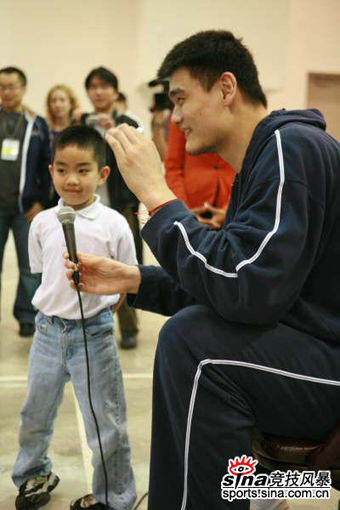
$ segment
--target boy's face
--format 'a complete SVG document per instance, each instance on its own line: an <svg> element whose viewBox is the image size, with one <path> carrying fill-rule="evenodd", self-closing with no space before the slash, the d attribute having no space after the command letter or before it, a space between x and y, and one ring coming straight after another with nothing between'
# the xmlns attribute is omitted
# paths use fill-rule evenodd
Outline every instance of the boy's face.
<svg viewBox="0 0 340 510"><path fill-rule="evenodd" d="M56 150L53 165L50 165L50 172L56 191L62 198L65 204L75 209L81 209L90 205L94 200L94 194L97 187L105 182L111 170L106 166L99 170L92 149L84 149L74 145L70 145Z"/></svg>

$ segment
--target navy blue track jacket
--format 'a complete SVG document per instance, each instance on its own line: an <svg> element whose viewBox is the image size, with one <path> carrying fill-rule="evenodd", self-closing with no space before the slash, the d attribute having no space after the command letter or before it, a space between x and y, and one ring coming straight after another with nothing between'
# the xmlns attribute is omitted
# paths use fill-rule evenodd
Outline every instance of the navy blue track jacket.
<svg viewBox="0 0 340 510"><path fill-rule="evenodd" d="M133 305L140 308L169 315L190 304L198 303L210 306L226 320L257 325L273 324L279 321L316 337L330 341L340 341L340 144L325 132L325 121L318 110L290 111L280 110L272 113L258 124L247 149L240 174L235 177L230 204L223 227L218 231L212 231L200 224L181 201L174 201L162 207L147 223L141 233L162 267L141 266L142 284Z"/></svg>

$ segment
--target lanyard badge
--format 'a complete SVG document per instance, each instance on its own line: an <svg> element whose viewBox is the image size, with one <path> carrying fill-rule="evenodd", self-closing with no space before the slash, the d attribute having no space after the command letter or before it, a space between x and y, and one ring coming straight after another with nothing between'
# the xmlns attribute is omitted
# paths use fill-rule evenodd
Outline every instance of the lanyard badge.
<svg viewBox="0 0 340 510"><path fill-rule="evenodd" d="M2 143L1 152L1 160L6 161L17 161L19 155L20 145L20 141L16 139L5 138Z"/></svg>

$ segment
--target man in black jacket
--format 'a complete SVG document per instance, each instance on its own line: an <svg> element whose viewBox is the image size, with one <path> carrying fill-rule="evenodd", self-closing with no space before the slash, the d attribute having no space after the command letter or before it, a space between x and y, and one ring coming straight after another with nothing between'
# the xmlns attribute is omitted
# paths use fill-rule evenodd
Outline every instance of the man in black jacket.
<svg viewBox="0 0 340 510"><path fill-rule="evenodd" d="M30 272L28 253L28 239L29 225L36 214L49 205L50 178L48 168L50 161L50 150L47 124L43 118L34 114L23 105L23 99L26 92L27 79L23 71L15 67L0 68L0 179L0 278L1 276L4 252L10 230L13 232L18 262L19 276L13 312L15 317L19 323L19 335L26 337L32 336L35 329L34 325L36 312L31 303L34 294L39 284L39 279Z"/></svg>
<svg viewBox="0 0 340 510"><path fill-rule="evenodd" d="M94 108L94 113L87 113L82 115L81 122L95 128L104 136L107 130L123 123L137 128L138 124L135 120L117 110L115 104L118 97L118 79L114 73L103 67L99 67L92 70L86 78L85 85L89 98ZM127 187L119 171L116 160L111 148L107 144L107 163L111 170L109 177L105 185L99 188L97 192L101 197L101 202L117 210L127 219L134 237L138 263L143 263L142 241L140 234L137 212L139 207L139 200ZM136 311L126 305L125 299L118 311L118 316L121 332L121 347L127 349L136 347L137 341L138 324Z"/></svg>
<svg viewBox="0 0 340 510"><path fill-rule="evenodd" d="M267 112L267 101L260 85L252 56L242 42L227 31L209 31L196 34L175 46L166 57L159 71L159 79L170 77L170 96L174 104L172 119L186 135L186 150L191 154L216 152L232 165L237 174L226 219L220 231L211 231L202 226L165 184L155 146L130 126L122 126L107 135L126 183L151 212L142 234L161 266L125 266L110 260L80 254L83 290L98 293L128 292L133 306L172 316L162 328L155 358L149 510L249 509L249 502L239 494L232 496L228 487L234 490L244 471L251 468L252 432L255 426L267 433L321 440L328 435L340 418L340 295L339 291L340 229L340 144L325 132L325 121L317 110Z"/></svg>

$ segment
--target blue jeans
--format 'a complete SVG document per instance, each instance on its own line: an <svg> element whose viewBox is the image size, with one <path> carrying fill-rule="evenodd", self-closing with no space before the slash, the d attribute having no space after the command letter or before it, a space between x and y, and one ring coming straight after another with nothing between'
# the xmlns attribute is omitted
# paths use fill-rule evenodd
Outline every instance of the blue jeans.
<svg viewBox="0 0 340 510"><path fill-rule="evenodd" d="M0 274L2 273L3 257L6 243L8 238L9 230L12 229L14 237L18 263L19 269L19 279L14 306L14 317L21 323L34 323L36 313L31 303L34 294L40 283L40 276L34 275L30 272L28 252L28 240L29 224L23 214L16 208L0 208Z"/></svg>
<svg viewBox="0 0 340 510"><path fill-rule="evenodd" d="M55 317L48 317L39 312L36 317L36 330L29 358L27 396L22 408L19 436L20 449L14 466L12 478L18 487L27 480L38 475L48 475L53 465L47 453L53 431L53 424L62 399L66 382L71 380L83 416L88 444L93 453L92 462L94 470L92 483L93 493L98 501L105 503L105 483L94 420L90 409L88 397L86 363L83 334L80 320L68 320ZM113 320L111 311L106 309L95 316L86 320L86 328L90 366L91 396L99 427L109 481L109 505L116 510L130 510L136 498L135 482L130 460L130 447L127 433L126 408L122 378L122 373L113 335Z"/></svg>

